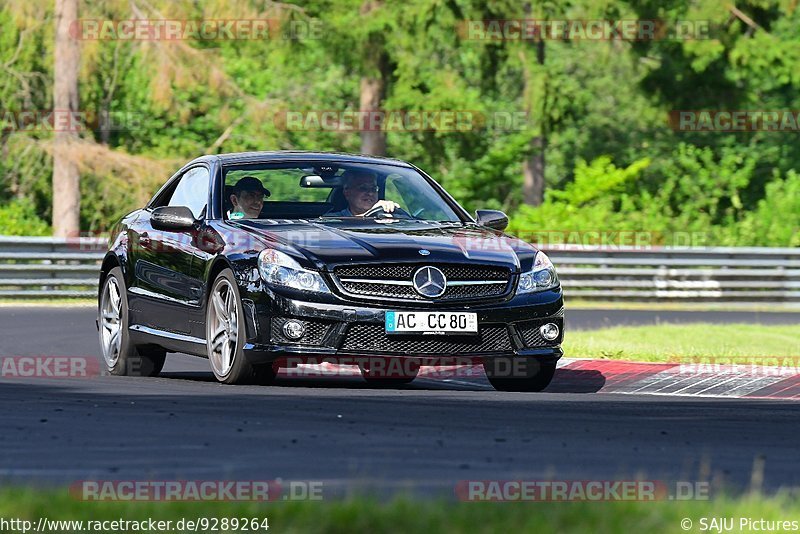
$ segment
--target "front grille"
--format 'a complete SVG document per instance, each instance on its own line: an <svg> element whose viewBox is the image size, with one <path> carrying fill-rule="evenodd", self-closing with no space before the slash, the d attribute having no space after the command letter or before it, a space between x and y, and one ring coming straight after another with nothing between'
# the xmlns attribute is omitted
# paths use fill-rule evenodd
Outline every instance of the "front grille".
<svg viewBox="0 0 800 534"><path fill-rule="evenodd" d="M511 271L507 268L485 265L439 264L392 264L388 265L361 265L337 267L333 272L344 291L349 295L418 301L430 301L472 300L504 296L509 290ZM430 265L441 269L448 281L448 285L444 294L436 299L429 299L418 294L411 285L399 285L387 283L386 281L400 281L410 283L416 270L426 265ZM450 282L504 282L469 285L454 285ZM359 279L354 281L347 279Z"/></svg>
<svg viewBox="0 0 800 534"><path fill-rule="evenodd" d="M410 279L413 273L419 266L411 264L400 264L398 265L377 265L347 266L337 267L334 271L337 276L341 278L350 278L373 279L379 280L384 279Z"/></svg>
<svg viewBox="0 0 800 534"><path fill-rule="evenodd" d="M282 328L284 323L291 319L283 317L274 317L271 322L271 342L284 344L286 343L308 345L321 345L324 338L330 327L331 323L319 321L313 321L294 319L301 323L305 326L305 331L303 337L298 340L291 340L284 335Z"/></svg>
<svg viewBox="0 0 800 534"><path fill-rule="evenodd" d="M550 318L532 321L528 321L516 324L515 326L522 338L526 347L531 348L546 347L550 347L559 345L563 338L563 320L560 320L555 316ZM554 322L559 328L559 335L554 341L547 341L541 335L539 330L541 326L549 322Z"/></svg>
<svg viewBox="0 0 800 534"><path fill-rule="evenodd" d="M505 293L506 289L506 285L496 284L489 285L479 285L457 286L452 286L448 288L443 297L451 299L465 299L482 298L494 296L499 296ZM412 292L416 294L412 287Z"/></svg>
<svg viewBox="0 0 800 534"><path fill-rule="evenodd" d="M428 265L434 266L442 270L448 280L507 280L510 273L507 268L486 265L440 264L393 264L389 265L361 265L337 267L334 272L340 278L380 279L410 280L414 272L419 268Z"/></svg>
<svg viewBox="0 0 800 534"><path fill-rule="evenodd" d="M399 337L395 334L389 335L385 333L384 326L379 324L355 324L350 327L340 350L364 353L400 353L417 355L444 354L472 354L496 352L507 352L512 350L510 339L505 326L483 326L478 335L460 339L451 335L441 336L418 336L417 338Z"/></svg>
<svg viewBox="0 0 800 534"><path fill-rule="evenodd" d="M389 285L378 283L341 282L343 287L347 292L360 295L380 297L385 297L407 299L422 299L422 297L416 293L412 286Z"/></svg>

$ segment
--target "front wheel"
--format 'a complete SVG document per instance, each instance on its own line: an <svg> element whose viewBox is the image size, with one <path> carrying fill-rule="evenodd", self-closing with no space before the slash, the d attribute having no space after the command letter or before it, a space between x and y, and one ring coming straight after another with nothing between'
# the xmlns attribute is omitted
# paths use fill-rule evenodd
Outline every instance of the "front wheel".
<svg viewBox="0 0 800 534"><path fill-rule="evenodd" d="M232 271L226 268L217 277L212 285L207 305L206 324L207 355L213 372L218 381L227 384L267 384L276 377L271 366L255 367L246 361L243 350L245 342L245 334L243 310L237 284Z"/></svg>
<svg viewBox="0 0 800 534"><path fill-rule="evenodd" d="M533 358L509 358L501 357L484 361L484 369L491 385L498 391L537 392L544 390L553 379L556 369L556 362L541 362Z"/></svg>
<svg viewBox="0 0 800 534"><path fill-rule="evenodd" d="M123 274L119 267L115 267L108 274L104 282L99 305L99 338L105 365L108 372L113 375L124 376L157 376L163 367L167 353L161 348L149 346L136 346L132 344L128 327L128 316L129 310Z"/></svg>

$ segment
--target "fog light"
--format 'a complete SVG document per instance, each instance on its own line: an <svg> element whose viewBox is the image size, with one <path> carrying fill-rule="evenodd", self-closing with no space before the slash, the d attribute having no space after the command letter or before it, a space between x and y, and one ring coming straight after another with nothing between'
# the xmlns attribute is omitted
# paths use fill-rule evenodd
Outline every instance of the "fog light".
<svg viewBox="0 0 800 534"><path fill-rule="evenodd" d="M556 339L559 335L559 330L558 326L552 323L548 323L540 327L540 333L545 340L552 341Z"/></svg>
<svg viewBox="0 0 800 534"><path fill-rule="evenodd" d="M288 338L292 340L298 340L303 337L305 331L305 327L300 321L290 320L285 322L282 328L284 335Z"/></svg>

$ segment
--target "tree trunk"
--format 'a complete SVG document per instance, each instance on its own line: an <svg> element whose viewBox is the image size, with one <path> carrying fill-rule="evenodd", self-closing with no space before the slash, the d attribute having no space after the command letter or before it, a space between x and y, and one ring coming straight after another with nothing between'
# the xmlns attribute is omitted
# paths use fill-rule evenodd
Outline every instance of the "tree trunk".
<svg viewBox="0 0 800 534"><path fill-rule="evenodd" d="M545 168L545 151L547 147L546 122L546 117L542 116L539 120L539 135L533 138L530 143L531 153L523 163L523 203L533 206L539 206L543 203L545 184L544 178ZM541 38L537 43L537 63L543 66L545 62L545 43ZM525 83L532 83L529 76ZM529 109L527 113L532 114L533 110Z"/></svg>
<svg viewBox="0 0 800 534"><path fill-rule="evenodd" d="M77 237L80 229L79 222L80 204L79 171L75 162L69 157L70 151L75 149L70 145L77 139L77 133L74 128L61 126L54 132L53 191L52 224L54 237ZM54 112L56 117L62 117L68 114L77 114L79 102L78 93L78 79L80 55L79 41L70 36L70 25L78 19L78 0L56 0L56 26L54 60ZM68 121L61 120L60 124L76 125L78 121Z"/></svg>
<svg viewBox="0 0 800 534"><path fill-rule="evenodd" d="M523 193L525 205L538 206L542 204L544 195L544 180L546 139L544 135L533 137L530 144L532 152L523 163Z"/></svg>
<svg viewBox="0 0 800 534"><path fill-rule="evenodd" d="M366 115L365 127L361 130L361 153L385 157L387 149L386 133L383 127L383 120L368 120L378 115L369 112L381 112L386 93L390 69L388 55L385 50L385 43L383 37L372 35L366 40L363 56L364 73L360 82L360 111Z"/></svg>
<svg viewBox="0 0 800 534"><path fill-rule="evenodd" d="M377 112L381 111L385 88L385 82L381 74L379 77L373 77L365 76L361 78L360 89L360 111L365 114L364 128L361 132L361 153L379 156L385 156L387 147L386 142L386 132L380 128L382 123L369 118L374 116L369 112Z"/></svg>

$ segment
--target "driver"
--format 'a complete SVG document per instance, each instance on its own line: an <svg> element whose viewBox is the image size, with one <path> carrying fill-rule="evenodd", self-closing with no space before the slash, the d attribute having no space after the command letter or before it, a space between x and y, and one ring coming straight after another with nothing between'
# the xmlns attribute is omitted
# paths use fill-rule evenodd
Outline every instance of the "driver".
<svg viewBox="0 0 800 534"><path fill-rule="evenodd" d="M230 200L233 207L227 216L231 219L254 219L259 218L264 202L264 198L270 196L270 191L265 188L259 179L253 176L245 176L238 181L233 187L231 191Z"/></svg>
<svg viewBox="0 0 800 534"><path fill-rule="evenodd" d="M387 200L378 200L378 194L379 188L377 184L377 178L374 173L362 170L349 170L342 175L343 181L342 189L344 197L348 204L347 208L334 212L330 212L325 216L340 216L345 217L362 216L373 208L382 208L384 212L391 213L401 206L397 203Z"/></svg>

